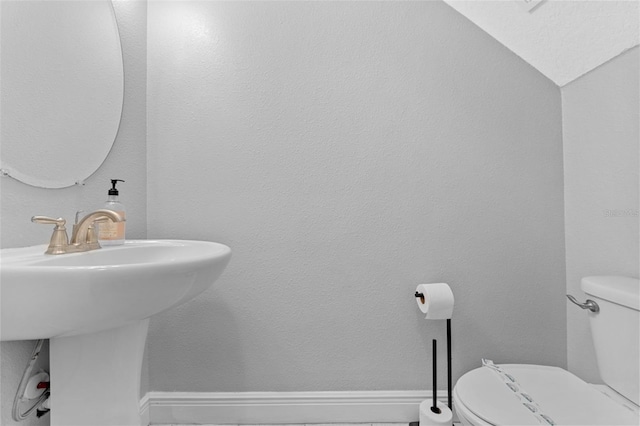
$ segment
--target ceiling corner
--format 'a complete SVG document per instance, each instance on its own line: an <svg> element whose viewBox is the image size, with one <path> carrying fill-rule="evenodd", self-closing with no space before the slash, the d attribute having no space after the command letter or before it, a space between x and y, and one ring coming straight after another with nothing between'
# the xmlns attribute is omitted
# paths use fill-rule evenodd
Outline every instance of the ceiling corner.
<svg viewBox="0 0 640 426"><path fill-rule="evenodd" d="M565 85L640 43L640 0L504 0L500 1L484 0L444 0L447 4L523 59L560 87Z"/></svg>

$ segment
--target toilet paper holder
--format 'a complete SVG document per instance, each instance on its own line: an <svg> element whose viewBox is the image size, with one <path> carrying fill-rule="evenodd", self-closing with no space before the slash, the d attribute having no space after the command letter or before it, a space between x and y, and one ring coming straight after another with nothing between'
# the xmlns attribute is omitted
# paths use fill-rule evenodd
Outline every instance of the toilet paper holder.
<svg viewBox="0 0 640 426"><path fill-rule="evenodd" d="M446 321L447 329L447 379L448 383L447 396L448 404L449 409L452 409L452 376L451 365L452 361L451 350L451 320L449 317ZM425 297L423 292L416 291L414 295L415 297L420 299L420 303L425 304Z"/></svg>

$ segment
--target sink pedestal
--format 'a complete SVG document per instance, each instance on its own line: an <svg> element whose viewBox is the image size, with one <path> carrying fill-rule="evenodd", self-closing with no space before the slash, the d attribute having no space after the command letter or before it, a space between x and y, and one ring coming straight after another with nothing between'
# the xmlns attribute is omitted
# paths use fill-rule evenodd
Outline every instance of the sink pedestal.
<svg viewBox="0 0 640 426"><path fill-rule="evenodd" d="M223 271L230 259L231 251L228 246L214 242L181 240L127 240L123 245L106 247L96 250L54 256L45 254L46 245L17 248L0 249L0 341L50 339L51 413L51 426L140 426L140 390L141 370L148 327L148 318L191 300L210 287Z"/></svg>
<svg viewBox="0 0 640 426"><path fill-rule="evenodd" d="M117 328L99 332L68 337L52 338L50 344L51 409L51 426L140 426L140 386L141 372L149 319L145 319L135 323Z"/></svg>

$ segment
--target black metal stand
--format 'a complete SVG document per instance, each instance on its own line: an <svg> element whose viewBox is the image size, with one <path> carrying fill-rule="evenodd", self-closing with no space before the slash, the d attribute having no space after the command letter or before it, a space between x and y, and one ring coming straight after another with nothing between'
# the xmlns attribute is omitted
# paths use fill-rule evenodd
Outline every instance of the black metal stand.
<svg viewBox="0 0 640 426"><path fill-rule="evenodd" d="M433 338L432 343L432 365L433 363L432 370L432 404L431 411L436 414L440 414L441 410L437 406L437 340Z"/></svg>
<svg viewBox="0 0 640 426"><path fill-rule="evenodd" d="M448 407L452 410L452 370L451 365L452 361L451 350L451 319L447 319L447 369L448 391Z"/></svg>

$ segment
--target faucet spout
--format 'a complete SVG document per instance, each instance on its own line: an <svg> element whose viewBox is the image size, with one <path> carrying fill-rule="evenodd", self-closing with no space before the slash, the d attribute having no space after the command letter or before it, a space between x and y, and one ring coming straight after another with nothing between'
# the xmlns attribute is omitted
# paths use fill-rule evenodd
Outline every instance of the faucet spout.
<svg viewBox="0 0 640 426"><path fill-rule="evenodd" d="M111 210L105 209L99 209L84 216L74 228L70 243L77 246L88 242L88 232L90 228L93 229L94 222L109 219L114 222L121 222L125 220L117 213Z"/></svg>

